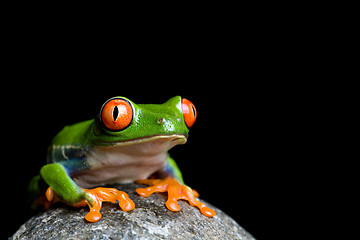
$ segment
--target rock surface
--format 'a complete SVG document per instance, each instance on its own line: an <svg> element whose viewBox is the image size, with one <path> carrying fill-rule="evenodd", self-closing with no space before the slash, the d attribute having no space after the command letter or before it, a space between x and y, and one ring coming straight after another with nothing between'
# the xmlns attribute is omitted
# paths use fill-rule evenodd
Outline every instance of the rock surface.
<svg viewBox="0 0 360 240"><path fill-rule="evenodd" d="M204 203L216 211L217 215L212 218L204 217L197 208L190 206L186 201L178 201L181 208L181 212L172 212L165 208L166 194L154 194L147 198L143 198L136 194L135 189L139 187L144 187L143 185L129 184L125 185L115 185L117 189L127 192L136 205L134 210L127 212L122 211L117 204L108 203L104 203L101 211L102 215L102 219L95 223L89 223L83 218L88 211L87 207L78 209L59 204L47 211L34 216L21 226L17 232L10 238L15 240L20 239L24 240L29 239L255 239L232 219L223 212L207 203Z"/></svg>

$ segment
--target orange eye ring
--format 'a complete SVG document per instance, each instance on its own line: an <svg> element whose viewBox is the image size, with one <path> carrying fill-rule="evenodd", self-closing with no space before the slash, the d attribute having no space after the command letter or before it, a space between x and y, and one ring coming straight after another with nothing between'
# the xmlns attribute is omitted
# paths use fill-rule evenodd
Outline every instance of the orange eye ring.
<svg viewBox="0 0 360 240"><path fill-rule="evenodd" d="M131 104L128 100L121 98L113 98L105 102L101 110L100 114L102 123L111 131L118 131L126 129L131 124L133 117L133 109Z"/></svg>
<svg viewBox="0 0 360 240"><path fill-rule="evenodd" d="M196 120L197 116L197 112L195 107L193 103L192 103L188 100L184 98L182 98L182 110L186 126L189 128L193 125Z"/></svg>

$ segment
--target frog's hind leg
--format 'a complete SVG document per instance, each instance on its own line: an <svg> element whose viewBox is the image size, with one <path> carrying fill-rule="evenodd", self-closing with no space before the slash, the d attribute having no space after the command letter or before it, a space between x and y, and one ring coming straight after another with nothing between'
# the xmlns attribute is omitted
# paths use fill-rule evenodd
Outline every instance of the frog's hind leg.
<svg viewBox="0 0 360 240"><path fill-rule="evenodd" d="M43 180L40 175L35 175L37 176L33 177L29 183L28 188L28 196L27 201L28 199L28 204L30 207L29 211L30 215L33 215L42 210L48 210L53 202L52 201L48 201L44 194L48 186Z"/></svg>

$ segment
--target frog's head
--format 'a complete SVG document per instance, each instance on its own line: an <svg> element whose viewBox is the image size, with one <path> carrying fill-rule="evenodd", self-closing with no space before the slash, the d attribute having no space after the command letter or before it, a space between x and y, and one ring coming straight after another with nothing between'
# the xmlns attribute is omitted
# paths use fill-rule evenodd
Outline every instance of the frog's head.
<svg viewBox="0 0 360 240"><path fill-rule="evenodd" d="M99 117L94 121L94 140L99 144L109 145L130 144L138 142L150 141L162 138L182 144L186 142L188 135L189 129L195 122L197 114L194 105L187 99L177 96L170 99L166 102L162 104L136 104L130 100L124 97L115 97L108 100L104 103L100 111Z"/></svg>

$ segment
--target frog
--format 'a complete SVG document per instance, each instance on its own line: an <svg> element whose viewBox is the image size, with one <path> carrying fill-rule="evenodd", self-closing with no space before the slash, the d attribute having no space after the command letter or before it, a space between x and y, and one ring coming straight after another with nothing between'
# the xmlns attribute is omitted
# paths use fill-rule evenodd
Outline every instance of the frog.
<svg viewBox="0 0 360 240"><path fill-rule="evenodd" d="M170 157L168 151L175 146L186 143L189 135L189 130L195 122L197 117L197 112L193 103L185 98L176 96L161 104L137 104L124 96L116 96L109 99L103 104L98 115L92 119L66 126L54 137L48 149L47 164L41 167L40 172L30 182L29 189L33 192L40 192L40 185L45 186L43 196L48 205L60 201L68 205L78 207L88 206L90 210L84 217L89 222L98 222L102 216L100 212L103 202L117 203L124 212L134 210L135 205L127 193L108 186L112 184L123 184L133 182L147 186L134 190L142 197L148 197L155 193L168 193L165 207L171 211L176 212L181 210L177 200L185 200L192 206L197 207L204 216L211 217L215 216L215 211L198 200L199 193L185 184L182 174L174 159Z"/></svg>

